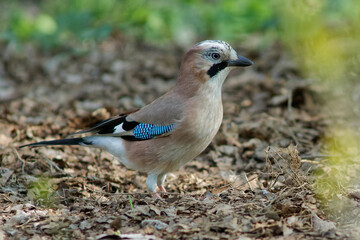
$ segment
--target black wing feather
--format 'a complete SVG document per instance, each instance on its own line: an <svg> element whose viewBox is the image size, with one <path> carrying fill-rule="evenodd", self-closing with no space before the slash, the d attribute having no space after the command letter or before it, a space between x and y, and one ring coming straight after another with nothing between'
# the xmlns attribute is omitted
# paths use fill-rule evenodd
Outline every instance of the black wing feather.
<svg viewBox="0 0 360 240"><path fill-rule="evenodd" d="M123 124L122 127L125 131L129 131L135 128L139 123L135 121L128 121L127 116L128 115L122 114L119 115L114 117L103 121L97 124L93 127L88 129L77 132L71 135L75 135L87 133L92 132L90 133L105 134L110 134L114 133L115 129L115 127L121 125L119 124Z"/></svg>

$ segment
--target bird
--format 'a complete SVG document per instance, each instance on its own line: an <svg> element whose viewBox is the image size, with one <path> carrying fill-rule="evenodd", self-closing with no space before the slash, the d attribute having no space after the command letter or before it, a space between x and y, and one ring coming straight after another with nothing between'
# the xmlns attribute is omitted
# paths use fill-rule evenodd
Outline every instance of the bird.
<svg viewBox="0 0 360 240"><path fill-rule="evenodd" d="M242 56L238 56L235 50L225 41L217 40L205 40L194 45L183 56L175 84L172 89L149 104L137 110L120 114L99 123L91 128L74 133L70 138L38 142L24 145L19 147L34 147L56 145L76 145L100 148L107 151L113 155L127 168L142 172L147 173L146 185L148 190L156 198L161 198L159 192L166 192L164 185L165 180L168 173L176 171L185 164L193 159L206 149L219 130L223 117L223 110L221 88L230 71L236 67L244 67L253 65L252 61ZM88 136L80 137L73 137L73 135L88 134Z"/></svg>

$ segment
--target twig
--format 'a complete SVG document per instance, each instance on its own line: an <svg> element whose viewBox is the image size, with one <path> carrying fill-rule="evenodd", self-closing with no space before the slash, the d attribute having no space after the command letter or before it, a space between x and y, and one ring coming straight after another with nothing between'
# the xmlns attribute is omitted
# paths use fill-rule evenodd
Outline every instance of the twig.
<svg viewBox="0 0 360 240"><path fill-rule="evenodd" d="M301 160L302 163L308 163L320 165L322 163L318 161L306 160Z"/></svg>
<svg viewBox="0 0 360 240"><path fill-rule="evenodd" d="M47 162L57 170L62 173L66 175L70 175L71 177L71 174L67 173L59 167L58 167L56 163L55 163L51 160L45 156L43 155L41 155Z"/></svg>
<svg viewBox="0 0 360 240"><path fill-rule="evenodd" d="M229 141L234 145L237 147L242 147L242 144L229 134L225 132L224 133L224 134Z"/></svg>
<svg viewBox="0 0 360 240"><path fill-rule="evenodd" d="M307 159L311 160L309 159L325 158L331 158L340 157L342 156L329 155L320 154L316 155L301 155L299 156L303 159Z"/></svg>
<svg viewBox="0 0 360 240"><path fill-rule="evenodd" d="M25 169L26 161L23 159L22 158L19 154L15 147L13 149L16 154L18 158L22 163L22 173L26 174L25 173Z"/></svg>
<svg viewBox="0 0 360 240"><path fill-rule="evenodd" d="M245 172L243 173L245 174L243 174L248 185L251 191L254 192L254 190L248 179L248 178Z"/></svg>

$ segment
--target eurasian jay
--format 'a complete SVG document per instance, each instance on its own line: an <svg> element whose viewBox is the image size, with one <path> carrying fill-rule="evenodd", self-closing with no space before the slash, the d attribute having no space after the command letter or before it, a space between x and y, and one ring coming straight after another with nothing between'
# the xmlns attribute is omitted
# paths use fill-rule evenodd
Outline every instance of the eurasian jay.
<svg viewBox="0 0 360 240"><path fill-rule="evenodd" d="M221 88L224 81L233 67L240 67L251 66L253 62L237 54L233 48L226 42L218 40L206 40L195 45L187 52L183 58L175 86L167 93L142 108L132 112L124 113L104 121L89 129L78 132L72 135L91 133L90 136L39 142L20 146L71 145L78 145L102 148L117 157L121 163L131 169L148 173L146 182L147 188L154 196L161 198L156 191L157 186L160 191L165 192L164 182L168 173L178 169L201 153L210 143L218 131L222 121L223 115Z"/></svg>

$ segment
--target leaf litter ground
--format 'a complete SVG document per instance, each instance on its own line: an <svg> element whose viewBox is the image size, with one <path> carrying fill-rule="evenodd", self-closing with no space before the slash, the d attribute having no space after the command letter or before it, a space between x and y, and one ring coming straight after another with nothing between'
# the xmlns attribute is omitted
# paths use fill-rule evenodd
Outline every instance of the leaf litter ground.
<svg viewBox="0 0 360 240"><path fill-rule="evenodd" d="M17 149L19 145L36 141L61 138L119 113L143 106L170 89L174 84L183 51L179 49L161 49L143 45L135 46L123 41L109 40L83 54L47 54L27 46L20 52L7 45L2 45L0 105L0 154L1 158L0 199L0 239L199 239L340 239L350 236L345 232L339 231L319 208L319 203L314 194L311 172L318 167L316 163L321 147L319 141L325 130L325 125L317 104L316 95L300 75L296 66L278 45L262 51L238 49L241 54L255 61L254 67L235 71L229 76L223 88L224 119L221 129L207 150L179 171L169 175L166 184L168 193L163 195L163 200L155 200L146 192L145 183L146 175L129 170L121 165L109 154L100 150L77 147L46 147L31 149Z"/></svg>

